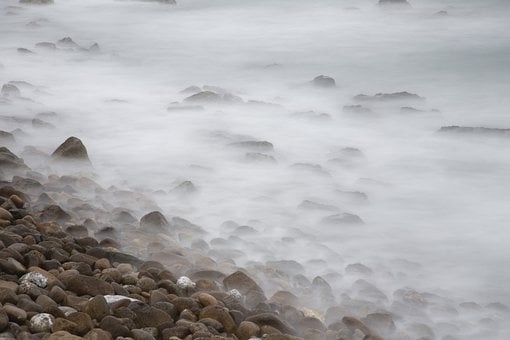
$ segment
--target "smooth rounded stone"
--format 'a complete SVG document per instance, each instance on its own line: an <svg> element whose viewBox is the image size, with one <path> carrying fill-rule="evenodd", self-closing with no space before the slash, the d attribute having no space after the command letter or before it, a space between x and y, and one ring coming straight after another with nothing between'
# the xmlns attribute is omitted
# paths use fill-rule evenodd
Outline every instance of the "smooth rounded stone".
<svg viewBox="0 0 510 340"><path fill-rule="evenodd" d="M106 316L110 314L110 308L107 301L105 297L101 295L97 295L89 300L85 306L83 310L86 313L93 319L100 321Z"/></svg>
<svg viewBox="0 0 510 340"><path fill-rule="evenodd" d="M365 265L360 263L353 263L355 264L351 264L347 265L345 269L346 273L351 274L357 274L370 275L373 273L372 269L371 269Z"/></svg>
<svg viewBox="0 0 510 340"><path fill-rule="evenodd" d="M27 312L27 314L32 313L41 313L43 312L43 308L38 304L33 301L28 297L24 297L18 300L17 306ZM30 314L29 317L31 316Z"/></svg>
<svg viewBox="0 0 510 340"><path fill-rule="evenodd" d="M58 307L58 305L53 299L46 295L39 295L36 299L35 301L38 305L42 307L43 311L53 307Z"/></svg>
<svg viewBox="0 0 510 340"><path fill-rule="evenodd" d="M176 326L171 328L167 328L162 331L163 338L168 340L172 339L185 339L188 335L192 334L187 326Z"/></svg>
<svg viewBox="0 0 510 340"><path fill-rule="evenodd" d="M297 306L300 304L299 299L297 296L288 291L278 291L268 300L271 302L275 302L282 305L286 305Z"/></svg>
<svg viewBox="0 0 510 340"><path fill-rule="evenodd" d="M95 262L93 267L96 269L103 270L107 269L112 268L112 266L109 260L105 258L100 258L102 259L99 259ZM119 271L122 275L122 272ZM118 270L118 268L116 269Z"/></svg>
<svg viewBox="0 0 510 340"><path fill-rule="evenodd" d="M0 95L3 97L7 97L14 98L19 97L21 96L21 92L18 87L12 84L4 84L0 90Z"/></svg>
<svg viewBox="0 0 510 340"><path fill-rule="evenodd" d="M66 331L60 330L61 331L56 331L46 338L46 340L80 340L83 339L79 336L74 335Z"/></svg>
<svg viewBox="0 0 510 340"><path fill-rule="evenodd" d="M78 325L74 322L71 321L64 318L56 318L53 323L52 328L52 332L65 331L73 334L77 333Z"/></svg>
<svg viewBox="0 0 510 340"><path fill-rule="evenodd" d="M66 286L68 290L72 291L79 295L88 295L92 296L101 295L111 295L115 292L110 284L95 277L87 276L79 274L75 274L68 277L63 282Z"/></svg>
<svg viewBox="0 0 510 340"><path fill-rule="evenodd" d="M52 326L55 319L53 315L46 313L40 313L35 315L30 319L29 326L30 331L34 333L39 333L50 332Z"/></svg>
<svg viewBox="0 0 510 340"><path fill-rule="evenodd" d="M144 229L151 230L155 230L166 231L170 228L170 224L166 218L158 211L153 211L143 216L140 220L140 227Z"/></svg>
<svg viewBox="0 0 510 340"><path fill-rule="evenodd" d="M9 318L3 307L0 306L0 332L4 331L7 327L9 324Z"/></svg>
<svg viewBox="0 0 510 340"><path fill-rule="evenodd" d="M151 278L147 277L143 277L138 280L137 285L139 287L143 290L141 291L149 292L155 289L157 289L157 285L155 281Z"/></svg>
<svg viewBox="0 0 510 340"><path fill-rule="evenodd" d="M37 48L49 50L56 50L57 48L55 43L49 42L38 42L40 43L36 43L35 46Z"/></svg>
<svg viewBox="0 0 510 340"><path fill-rule="evenodd" d="M196 293L196 297L199 302L205 307L208 307L206 306L217 304L217 299L213 296L209 294L202 292L197 294Z"/></svg>
<svg viewBox="0 0 510 340"><path fill-rule="evenodd" d="M112 337L112 335L110 333L98 328L94 328L86 334L83 338L83 339L90 340L113 340Z"/></svg>
<svg viewBox="0 0 510 340"><path fill-rule="evenodd" d="M22 309L16 306L9 304L7 304L3 307L5 312L9 318L12 322L23 323L24 323L27 318L27 312L26 312Z"/></svg>
<svg viewBox="0 0 510 340"><path fill-rule="evenodd" d="M77 312L78 310L72 307L68 306L59 306L58 308L64 315L66 317L71 314Z"/></svg>
<svg viewBox="0 0 510 340"><path fill-rule="evenodd" d="M358 216L354 214L348 213L339 213L341 214L336 214L326 217L321 220L321 223L334 226L335 225L360 225L364 224L364 221Z"/></svg>
<svg viewBox="0 0 510 340"><path fill-rule="evenodd" d="M179 319L188 320L192 322L196 322L197 321L197 317L194 313L187 309L186 309L182 311L179 316Z"/></svg>
<svg viewBox="0 0 510 340"><path fill-rule="evenodd" d="M61 287L57 286L53 286L48 294L48 295L51 299L57 303L61 304L61 303L65 302L67 295L67 294Z"/></svg>
<svg viewBox="0 0 510 340"><path fill-rule="evenodd" d="M67 320L73 322L77 325L76 328L76 334L81 335L83 335L90 331L94 326L94 324L91 318L87 313L79 312L74 312L76 313L72 313L67 316Z"/></svg>
<svg viewBox="0 0 510 340"><path fill-rule="evenodd" d="M100 278L103 280L111 283L112 282L120 283L123 281L123 277L121 273L115 268L109 268L102 270L102 272Z"/></svg>
<svg viewBox="0 0 510 340"><path fill-rule="evenodd" d="M70 234L74 237L81 238L89 236L88 234L89 234L87 227L86 227L83 225L73 225L66 227L65 231Z"/></svg>
<svg viewBox="0 0 510 340"><path fill-rule="evenodd" d="M323 75L319 75L312 80L312 84L317 87L327 88L331 88L336 87L336 83L334 79L331 77Z"/></svg>
<svg viewBox="0 0 510 340"><path fill-rule="evenodd" d="M7 210L1 207L0 208L0 219L7 220L13 220L13 217L11 213Z"/></svg>
<svg viewBox="0 0 510 340"><path fill-rule="evenodd" d="M342 323L346 325L347 327L353 331L357 329L361 331L362 333L366 335L370 335L372 332L363 322L353 317L347 316L346 316L342 318Z"/></svg>
<svg viewBox="0 0 510 340"><path fill-rule="evenodd" d="M322 321L314 317L313 317L308 316L301 319L296 326L298 331L302 332L303 333L308 329L314 329L322 331L326 331L326 327L322 322Z"/></svg>
<svg viewBox="0 0 510 340"><path fill-rule="evenodd" d="M80 139L73 136L71 136L58 147L51 155L53 159L62 160L74 160L85 161L90 162L86 148Z"/></svg>
<svg viewBox="0 0 510 340"><path fill-rule="evenodd" d="M409 7L410 5L410 3L406 0L379 0L379 5L387 6L390 5L395 5Z"/></svg>
<svg viewBox="0 0 510 340"><path fill-rule="evenodd" d="M17 286L14 282L13 285L9 288L0 286L0 303L4 304L8 303L15 304L18 302L18 297L16 294Z"/></svg>
<svg viewBox="0 0 510 340"><path fill-rule="evenodd" d="M259 314L253 315L245 319L245 321L250 321L255 323L261 327L265 325L271 326L277 329L283 333L294 335L297 333L292 327L282 320L276 315L271 313L261 313Z"/></svg>
<svg viewBox="0 0 510 340"><path fill-rule="evenodd" d="M72 219L71 215L65 211L58 205L49 205L43 209L39 216L39 218L43 221L58 222L56 223L64 224L68 222ZM46 225L40 225L40 229L41 228Z"/></svg>
<svg viewBox="0 0 510 340"><path fill-rule="evenodd" d="M247 275L241 271L237 271L232 274L226 277L223 281L225 288L229 290L234 289L238 290L240 293L246 297L246 304L250 309L258 304L258 303L266 301L267 299L263 291L259 285L252 279Z"/></svg>
<svg viewBox="0 0 510 340"><path fill-rule="evenodd" d="M146 331L141 329L134 329L132 330L131 330L133 337L136 340L156 340L156 339L153 335Z"/></svg>
<svg viewBox="0 0 510 340"><path fill-rule="evenodd" d="M127 337L127 336L131 336L131 332L128 327L127 327L123 324L122 319L117 318L112 316L107 316L103 318L103 319L100 323L99 327L104 330L110 333L114 339L120 336Z"/></svg>
<svg viewBox="0 0 510 340"><path fill-rule="evenodd" d="M239 339L240 340L248 340L252 338L253 337L257 337L262 334L260 334L260 327L255 323L248 321L242 321L237 330L236 335Z"/></svg>
<svg viewBox="0 0 510 340"><path fill-rule="evenodd" d="M173 320L171 316L160 309L154 307L140 302L131 302L128 307L136 314L135 323L138 328L149 327L157 327L164 323L169 322L173 324Z"/></svg>
<svg viewBox="0 0 510 340"><path fill-rule="evenodd" d="M210 305L203 308L200 312L199 317L200 319L209 318L219 321L223 326L227 333L235 333L236 329L237 329L236 324L232 317L229 313L228 309L225 308L217 304L218 305Z"/></svg>
<svg viewBox="0 0 510 340"><path fill-rule="evenodd" d="M20 284L32 283L36 285L41 288L45 288L48 284L48 279L42 274L38 272L29 272L21 277L19 281Z"/></svg>
<svg viewBox="0 0 510 340"><path fill-rule="evenodd" d="M165 290L161 289L159 290L155 290L151 291L149 301L151 305L153 305L158 302L166 302L170 303L170 300L167 295L168 294L161 292Z"/></svg>
<svg viewBox="0 0 510 340"><path fill-rule="evenodd" d="M210 329L212 328L218 332L222 332L223 330L223 326L219 321L209 318L202 318L204 319L199 319L199 322L205 325Z"/></svg>

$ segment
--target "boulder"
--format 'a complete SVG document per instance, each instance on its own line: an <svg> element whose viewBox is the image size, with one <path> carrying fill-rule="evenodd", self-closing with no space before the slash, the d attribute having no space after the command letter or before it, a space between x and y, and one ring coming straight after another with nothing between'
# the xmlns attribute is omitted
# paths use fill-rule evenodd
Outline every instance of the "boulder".
<svg viewBox="0 0 510 340"><path fill-rule="evenodd" d="M331 77L323 75L319 75L312 80L312 84L317 87L326 88L331 88L336 87L336 83L334 79Z"/></svg>
<svg viewBox="0 0 510 340"><path fill-rule="evenodd" d="M53 159L60 160L74 160L90 162L86 148L80 139L72 136L67 139L55 150L52 154Z"/></svg>

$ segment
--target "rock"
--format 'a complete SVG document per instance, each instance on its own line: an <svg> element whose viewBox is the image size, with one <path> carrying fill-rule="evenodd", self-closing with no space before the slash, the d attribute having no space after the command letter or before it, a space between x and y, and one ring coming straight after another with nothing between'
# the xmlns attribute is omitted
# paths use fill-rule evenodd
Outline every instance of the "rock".
<svg viewBox="0 0 510 340"><path fill-rule="evenodd" d="M296 334L296 331L289 325L274 314L270 313L261 313L249 317L244 321L249 321L254 323L261 327L267 325L275 328L283 333L294 335Z"/></svg>
<svg viewBox="0 0 510 340"><path fill-rule="evenodd" d="M317 87L328 88L336 87L336 83L334 79L328 76L320 75L319 75L312 80L312 84Z"/></svg>
<svg viewBox="0 0 510 340"><path fill-rule="evenodd" d="M362 322L368 326L369 328L374 330L383 335L389 335L396 331L396 327L392 317L390 313L382 313L378 312L369 314L364 318L363 317Z"/></svg>
<svg viewBox="0 0 510 340"><path fill-rule="evenodd" d="M140 221L140 227L146 229L154 229L162 231L166 231L169 229L170 225L167 219L158 211L153 211L143 216Z"/></svg>
<svg viewBox="0 0 510 340"><path fill-rule="evenodd" d="M83 338L87 340L112 340L112 336L110 333L98 328L95 328L88 332Z"/></svg>
<svg viewBox="0 0 510 340"><path fill-rule="evenodd" d="M244 273L240 271L238 271L226 277L223 281L224 286L229 290L234 289L238 290L242 295L246 296L246 303L249 308L255 307L258 303L266 301L267 299L263 291L259 285L252 279Z"/></svg>
<svg viewBox="0 0 510 340"><path fill-rule="evenodd" d="M39 217L42 221L54 221L58 223L63 223L61 224L68 222L72 219L71 215L69 214L65 211L58 205L49 205L43 209Z"/></svg>
<svg viewBox="0 0 510 340"><path fill-rule="evenodd" d="M115 292L110 284L95 277L88 276L77 274L71 276L62 282L67 286L67 290L72 291L79 295L88 295L92 296L101 295L111 295Z"/></svg>
<svg viewBox="0 0 510 340"><path fill-rule="evenodd" d="M3 307L0 307L0 332L4 331L7 327L9 324L9 318Z"/></svg>
<svg viewBox="0 0 510 340"><path fill-rule="evenodd" d="M201 310L199 315L200 319L210 318L217 321L221 323L227 333L234 333L237 329L236 323L232 317L229 313L228 309L217 304L215 305L210 305L205 307Z"/></svg>
<svg viewBox="0 0 510 340"><path fill-rule="evenodd" d="M151 327L157 327L165 323L169 323L173 324L173 320L171 316L163 311L159 309L143 303L138 301L136 302L131 302L128 307L136 314L135 323L138 328Z"/></svg>
<svg viewBox="0 0 510 340"><path fill-rule="evenodd" d="M40 43L36 43L35 47L38 48L49 50L55 50L57 49L56 44L55 44L51 42L38 42Z"/></svg>
<svg viewBox="0 0 510 340"><path fill-rule="evenodd" d="M402 5L407 7L410 6L409 2L406 0L379 0L379 5Z"/></svg>
<svg viewBox="0 0 510 340"><path fill-rule="evenodd" d="M139 287L143 290L141 291L149 292L157 288L157 286L156 282L152 279L148 277L142 277L142 278L138 280L137 285Z"/></svg>
<svg viewBox="0 0 510 340"><path fill-rule="evenodd" d="M88 314L81 312L74 312L76 313L72 313L67 316L67 320L68 320L75 323L76 325L76 334L80 335L84 335L91 330L94 326L94 324L91 318Z"/></svg>
<svg viewBox="0 0 510 340"><path fill-rule="evenodd" d="M345 105L342 110L343 110L343 112L359 114L367 114L372 113L372 110L361 105Z"/></svg>
<svg viewBox="0 0 510 340"><path fill-rule="evenodd" d="M275 150L273 144L267 141L243 141L241 142L237 142L229 144L229 146L237 148L240 148L255 151L264 151L266 152Z"/></svg>
<svg viewBox="0 0 510 340"><path fill-rule="evenodd" d="M129 336L131 336L131 332L130 332L129 328L124 325L121 319L111 316L108 316L104 317L99 326L101 329L106 331L110 333L114 339L115 339L120 336L124 337Z"/></svg>
<svg viewBox="0 0 510 340"><path fill-rule="evenodd" d="M455 126L442 126L438 132L443 133L452 133L467 134L479 135L500 136L510 136L510 129L502 128L497 128L477 127Z"/></svg>
<svg viewBox="0 0 510 340"><path fill-rule="evenodd" d="M76 42L75 43L71 37L65 37L57 41L57 45L68 48L78 48L80 47Z"/></svg>
<svg viewBox="0 0 510 340"><path fill-rule="evenodd" d="M64 331L72 333L76 333L78 325L75 323L64 318L60 317L54 320L52 327L52 332Z"/></svg>
<svg viewBox="0 0 510 340"><path fill-rule="evenodd" d="M364 222L359 216L349 213L340 213L323 218L321 222L325 224L332 225L359 225L364 224Z"/></svg>
<svg viewBox="0 0 510 340"><path fill-rule="evenodd" d="M52 154L52 157L57 160L76 160L90 162L87 151L81 140L75 137L69 137L66 141L59 146Z"/></svg>
<svg viewBox="0 0 510 340"><path fill-rule="evenodd" d="M5 145L7 144L12 145L15 143L15 139L13 134L2 130L0 130L0 143L4 144Z"/></svg>
<svg viewBox="0 0 510 340"><path fill-rule="evenodd" d="M45 340L81 340L82 338L78 336L72 334L66 331L56 331L46 338Z"/></svg>
<svg viewBox="0 0 510 340"><path fill-rule="evenodd" d="M41 288L45 288L48 284L48 280L45 276L38 272L31 272L22 276L19 281L20 284L32 283L36 285Z"/></svg>
<svg viewBox="0 0 510 340"><path fill-rule="evenodd" d="M11 152L8 148L4 147L0 147L0 168L12 170L13 169L28 169L23 160Z"/></svg>
<svg viewBox="0 0 510 340"><path fill-rule="evenodd" d="M20 97L21 93L19 89L19 88L12 84L4 84L0 90L0 95L3 97L12 97L10 98Z"/></svg>
<svg viewBox="0 0 510 340"><path fill-rule="evenodd" d="M7 220L13 220L13 217L11 213L7 210L1 207L0 208L0 219Z"/></svg>
<svg viewBox="0 0 510 340"><path fill-rule="evenodd" d="M253 337L258 337L260 332L260 327L255 323L248 321L243 321L239 326L236 335L239 339L240 340L248 340L252 338Z"/></svg>
<svg viewBox="0 0 510 340"><path fill-rule="evenodd" d="M52 314L44 313L40 313L35 315L30 319L29 325L29 329L34 333L40 333L51 332L51 328L55 319Z"/></svg>
<svg viewBox="0 0 510 340"><path fill-rule="evenodd" d="M110 314L110 309L108 305L107 301L103 295L97 295L89 300L89 301L85 306L83 310L86 313L93 319L97 320L99 322L106 316Z"/></svg>
<svg viewBox="0 0 510 340"><path fill-rule="evenodd" d="M184 99L184 101L188 102L203 103L215 103L223 101L221 95L211 91L202 91L197 93L196 93Z"/></svg>
<svg viewBox="0 0 510 340"><path fill-rule="evenodd" d="M354 331L354 330L359 329L363 334L367 335L371 335L371 331L364 323L354 317L346 316L342 318L342 322L350 329Z"/></svg>
<svg viewBox="0 0 510 340"><path fill-rule="evenodd" d="M20 323L24 323L27 318L27 312L26 312L22 309L16 306L8 304L7 304L5 305L4 306L4 310L7 315L12 322Z"/></svg>
<svg viewBox="0 0 510 340"><path fill-rule="evenodd" d="M48 4L53 4L53 0L21 0L19 1L20 3L31 4L41 5Z"/></svg>
<svg viewBox="0 0 510 340"><path fill-rule="evenodd" d="M390 101L406 101L413 100L411 101L420 100L424 100L424 98L418 95L404 91L403 92L387 93L378 93L372 96L361 94L354 97L354 100L359 101L366 101L364 102L377 101L381 102Z"/></svg>
<svg viewBox="0 0 510 340"><path fill-rule="evenodd" d="M133 329L132 332L133 336L135 340L156 340L156 338L151 334L141 329Z"/></svg>

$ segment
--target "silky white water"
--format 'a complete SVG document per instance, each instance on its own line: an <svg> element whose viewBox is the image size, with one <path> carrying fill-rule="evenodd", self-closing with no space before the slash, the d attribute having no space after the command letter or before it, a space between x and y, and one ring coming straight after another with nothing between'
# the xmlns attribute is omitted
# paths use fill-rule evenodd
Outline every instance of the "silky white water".
<svg viewBox="0 0 510 340"><path fill-rule="evenodd" d="M494 301L510 305L509 266L510 135L437 133L442 126L457 125L510 129L510 34L510 5L505 1L412 1L411 9L382 9L373 1L285 1L181 0L176 6L150 2L93 0L57 0L49 6L28 6L5 0L0 5L0 82L25 81L37 87L19 86L23 97L29 98L0 106L0 115L31 118L43 111L55 111L58 116L45 119L57 128L40 130L8 119L0 120L0 129L10 131L19 127L27 133L12 150L20 153L25 145L33 145L50 154L69 135L80 137L88 149L99 183L146 192L167 216L179 216L203 227L209 233L206 240L234 235L226 220L255 228L257 235L238 235L246 244L231 238L229 247L244 253L233 260L240 265L250 265L251 261L295 260L303 264L310 276L338 273L343 277L331 283L338 299L358 276L344 272L349 263L363 263L374 271L365 278L391 297L394 290L405 287L449 297L453 305L472 300L483 306ZM444 317L458 327L457 334L436 325L444 320L434 314L422 321L434 329L438 340L449 334L463 338L505 339L509 337L508 314L496 314L488 308L472 319L464 315ZM205 104L203 110L166 110L171 104L191 95L179 92L190 85L217 85L242 98L245 104ZM415 93L426 99L417 101L357 102L351 98L358 94L394 93L402 91ZM253 161L245 155L249 151L229 144L249 140L269 141L275 149L261 152L273 157L275 161ZM98 42L100 52L37 49L34 44L44 41L54 42L68 36L84 48ZM344 212L360 216L364 225L322 224L323 218ZM336 88L312 87L310 80L322 74L335 78ZM182 181L191 181L198 190L191 195L172 191ZM361 104L373 110L368 114L346 113L343 106ZM340 191L365 192L367 200L352 199ZM358 148L363 156L350 158L342 148ZM489 331L479 320L485 317L495 319ZM399 108L411 106L424 112L402 113ZM45 168L26 158L25 162L43 173ZM324 205L305 208L301 204L306 200ZM16 48L30 48L35 54L20 54ZM247 104L250 99L278 105ZM402 267L401 260L420 264ZM139 209L137 217L149 212Z"/></svg>

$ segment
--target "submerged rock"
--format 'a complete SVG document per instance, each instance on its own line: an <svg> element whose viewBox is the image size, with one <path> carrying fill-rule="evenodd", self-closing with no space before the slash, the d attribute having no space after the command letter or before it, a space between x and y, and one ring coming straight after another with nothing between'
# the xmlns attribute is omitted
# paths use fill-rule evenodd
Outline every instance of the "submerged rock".
<svg viewBox="0 0 510 340"><path fill-rule="evenodd" d="M379 0L379 5L395 5L406 6L406 7L410 6L410 3L406 0Z"/></svg>
<svg viewBox="0 0 510 340"><path fill-rule="evenodd" d="M8 169L28 169L23 160L24 159L22 159L18 157L7 148L5 147L0 147L0 164L1 168Z"/></svg>
<svg viewBox="0 0 510 340"><path fill-rule="evenodd" d="M1 89L0 91L0 95L4 97L18 97L22 94L21 93L18 87L12 84L4 84Z"/></svg>
<svg viewBox="0 0 510 340"><path fill-rule="evenodd" d="M444 126L439 129L439 132L444 133L456 133L469 134L490 135L510 135L510 128L498 128L476 127L454 126Z"/></svg>
<svg viewBox="0 0 510 340"><path fill-rule="evenodd" d="M334 79L331 77L323 75L319 75L312 80L312 84L317 87L327 88L331 88L336 87L336 83Z"/></svg>
<svg viewBox="0 0 510 340"><path fill-rule="evenodd" d="M392 101L415 100L423 100L424 98L416 94L410 93L406 91L401 92L389 93L378 93L372 96L363 94L360 94L354 97L354 100L359 101Z"/></svg>
<svg viewBox="0 0 510 340"><path fill-rule="evenodd" d="M86 148L80 139L75 137L69 137L66 141L59 146L52 154L52 158L60 160L77 160L90 162Z"/></svg>

